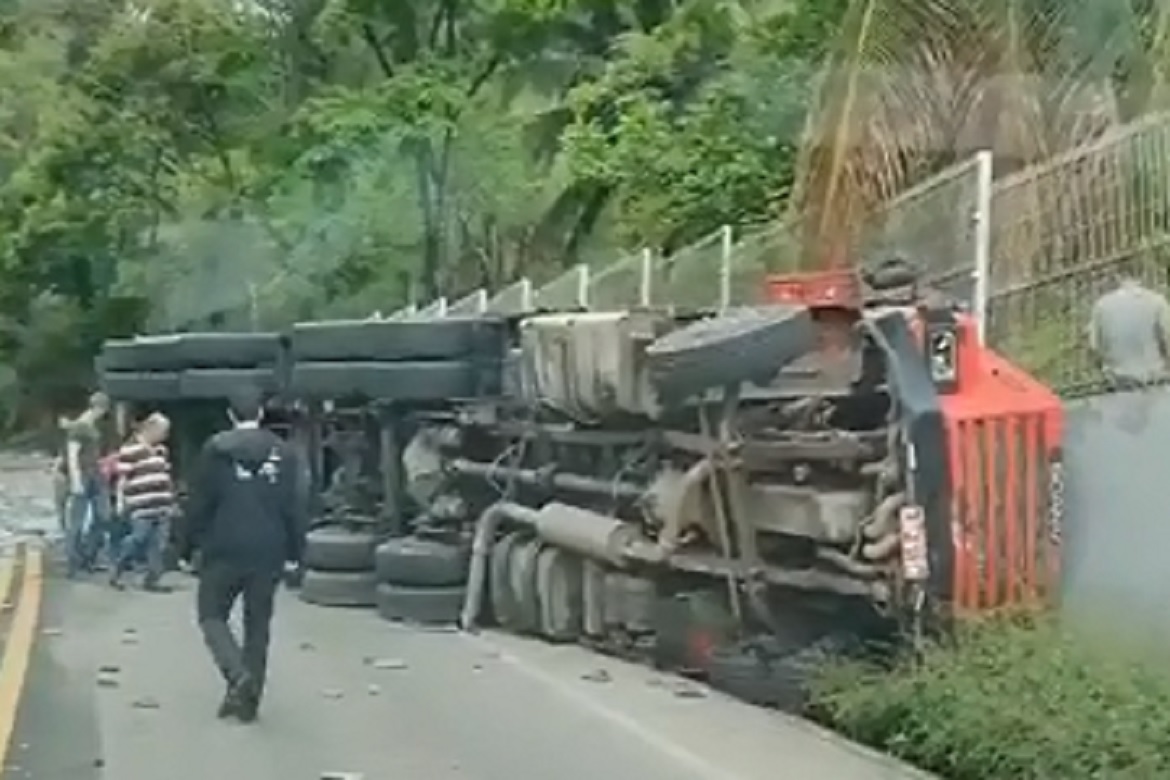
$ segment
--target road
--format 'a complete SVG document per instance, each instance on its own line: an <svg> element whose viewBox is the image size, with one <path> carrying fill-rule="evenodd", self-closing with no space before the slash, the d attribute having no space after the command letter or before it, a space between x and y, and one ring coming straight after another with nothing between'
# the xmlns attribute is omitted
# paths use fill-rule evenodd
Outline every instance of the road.
<svg viewBox="0 0 1170 780"><path fill-rule="evenodd" d="M558 647L505 635L423 631L385 623L369 612L321 609L282 595L274 642L271 689L259 723L247 726L216 721L214 713L221 690L193 625L193 582L175 574L176 593L161 595L113 591L99 581L70 583L58 577L50 552L21 533L4 541L0 565L0 588L12 581L0 620L5 644L0 663L0 739L5 778L155 780L203 780L220 777L272 780L339 778L350 780L595 780L778 780L899 780L922 775L843 742L803 722L736 702L700 687L639 667L615 662L576 647Z"/></svg>

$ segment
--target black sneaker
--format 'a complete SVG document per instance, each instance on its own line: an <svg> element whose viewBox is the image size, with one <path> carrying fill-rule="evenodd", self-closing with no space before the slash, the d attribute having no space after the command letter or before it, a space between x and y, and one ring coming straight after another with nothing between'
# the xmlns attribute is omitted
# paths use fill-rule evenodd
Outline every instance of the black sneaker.
<svg viewBox="0 0 1170 780"><path fill-rule="evenodd" d="M233 688L229 687L224 696L218 708L217 715L218 719L225 719L237 716L240 702L237 695L234 694Z"/></svg>
<svg viewBox="0 0 1170 780"><path fill-rule="evenodd" d="M246 676L229 685L218 711L219 718L234 717L245 723L255 721L258 709L258 698L255 693L255 687L248 676Z"/></svg>
<svg viewBox="0 0 1170 780"><path fill-rule="evenodd" d="M258 717L260 698L256 685L248 678L238 686L238 705L236 709L236 717L243 723L254 723Z"/></svg>

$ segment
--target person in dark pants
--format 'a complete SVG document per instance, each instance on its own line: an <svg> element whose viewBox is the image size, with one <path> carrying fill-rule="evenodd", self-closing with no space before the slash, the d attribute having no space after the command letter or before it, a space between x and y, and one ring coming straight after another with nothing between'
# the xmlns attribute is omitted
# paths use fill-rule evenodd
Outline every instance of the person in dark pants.
<svg viewBox="0 0 1170 780"><path fill-rule="evenodd" d="M245 389L231 400L229 414L234 429L214 435L204 446L191 492L182 558L189 562L197 550L200 555L197 607L199 625L206 644L228 687L219 711L220 718L235 717L247 723L256 719L265 685L270 636L276 592L286 564L299 565L303 544L294 463L290 450L280 437L260 427L263 408L259 393ZM243 599L243 640L241 646L227 624L234 602Z"/></svg>

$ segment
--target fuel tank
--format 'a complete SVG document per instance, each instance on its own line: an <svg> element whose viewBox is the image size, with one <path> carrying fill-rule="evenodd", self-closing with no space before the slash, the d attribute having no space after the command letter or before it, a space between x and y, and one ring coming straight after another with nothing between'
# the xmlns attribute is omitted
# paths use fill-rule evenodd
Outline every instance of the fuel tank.
<svg viewBox="0 0 1170 780"><path fill-rule="evenodd" d="M655 416L659 405L651 386L644 356L646 347L675 326L666 314L648 311L617 311L612 312L551 314L528 318L520 327L522 391L527 400L553 407L574 418L588 420L620 415Z"/></svg>

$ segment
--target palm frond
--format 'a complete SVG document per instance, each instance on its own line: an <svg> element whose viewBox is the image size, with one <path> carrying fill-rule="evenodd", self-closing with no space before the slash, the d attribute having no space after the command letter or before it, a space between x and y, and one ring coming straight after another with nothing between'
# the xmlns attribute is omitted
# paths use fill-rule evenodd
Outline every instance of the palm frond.
<svg viewBox="0 0 1170 780"><path fill-rule="evenodd" d="M1109 82L1117 62L1135 47L1138 29L1126 0L854 0L810 114L798 162L790 219L799 215L805 227L805 261L818 265L847 261L861 229L882 203L912 184L977 148L991 148L1006 168L1031 163L1098 135L1119 121Z"/></svg>

